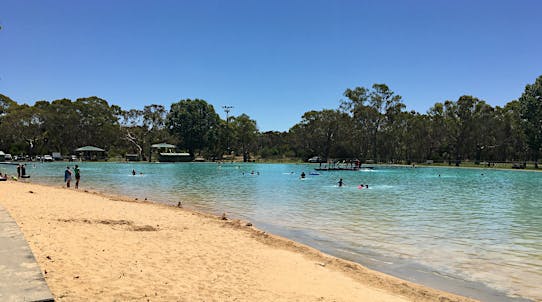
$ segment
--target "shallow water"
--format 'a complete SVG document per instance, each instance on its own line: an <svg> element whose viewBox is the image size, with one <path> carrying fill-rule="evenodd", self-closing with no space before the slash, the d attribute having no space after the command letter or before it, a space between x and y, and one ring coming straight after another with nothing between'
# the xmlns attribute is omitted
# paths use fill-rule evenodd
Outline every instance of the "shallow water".
<svg viewBox="0 0 542 302"><path fill-rule="evenodd" d="M377 167L373 170L321 172L317 175L309 175L314 166L289 164L143 163L85 163L80 163L82 176L81 189L89 189L176 204L180 200L187 207L218 214L226 212L228 216L249 220L258 227L313 246L328 253L359 262L405 278L438 287L430 279L454 279L478 282L511 296L542 300L542 173L480 169ZM27 168L33 182L62 185L65 163L28 163ZM15 166L1 165L0 171L15 174ZM432 276L424 279L418 272L422 268ZM477 297L487 301L494 300L483 293ZM345 186L337 187L338 178L343 178ZM144 174L131 175L132 168ZM358 189L361 183L368 184L369 188ZM460 287L455 290L460 294L467 293ZM308 174L306 179L300 179L301 172ZM477 291L488 291L481 286Z"/></svg>

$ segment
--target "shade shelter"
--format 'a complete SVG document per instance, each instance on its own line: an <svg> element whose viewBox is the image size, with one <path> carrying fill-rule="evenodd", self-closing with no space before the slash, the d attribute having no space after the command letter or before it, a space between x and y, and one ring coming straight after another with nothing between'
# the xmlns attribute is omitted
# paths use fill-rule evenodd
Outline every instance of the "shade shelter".
<svg viewBox="0 0 542 302"><path fill-rule="evenodd" d="M151 145L151 151L149 159L149 162L153 161L152 160L152 149L158 149L158 153L163 152L172 152L173 149L173 152L176 148L176 146L174 145L163 142L164 143L159 143Z"/></svg>
<svg viewBox="0 0 542 302"><path fill-rule="evenodd" d="M176 146L171 144L163 143L153 144L151 147L159 150L158 155L158 162L185 162L193 160L189 153L180 153L176 152Z"/></svg>
<svg viewBox="0 0 542 302"><path fill-rule="evenodd" d="M93 160L104 159L105 157L105 150L94 146L85 146L74 150L74 151L79 153L80 154L80 158L82 158L86 160Z"/></svg>

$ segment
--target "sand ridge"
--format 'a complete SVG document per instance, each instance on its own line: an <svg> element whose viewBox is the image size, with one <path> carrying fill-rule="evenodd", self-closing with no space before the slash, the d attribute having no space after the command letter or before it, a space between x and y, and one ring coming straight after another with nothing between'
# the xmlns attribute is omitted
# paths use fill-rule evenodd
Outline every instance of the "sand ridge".
<svg viewBox="0 0 542 302"><path fill-rule="evenodd" d="M10 213L20 226L57 301L297 301L474 301L469 299L418 285L370 270L358 264L326 255L312 248L259 230L239 220L223 220L215 216L166 205L63 188L9 181L0 184L0 202Z"/></svg>

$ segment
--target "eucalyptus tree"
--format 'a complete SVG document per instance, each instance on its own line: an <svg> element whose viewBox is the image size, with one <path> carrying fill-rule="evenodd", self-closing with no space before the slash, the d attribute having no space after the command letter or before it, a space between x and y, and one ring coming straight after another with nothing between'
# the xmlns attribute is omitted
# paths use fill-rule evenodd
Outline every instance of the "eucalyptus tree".
<svg viewBox="0 0 542 302"><path fill-rule="evenodd" d="M398 132L401 123L398 119L405 106L400 95L396 95L386 84L373 84L371 90L363 87L357 87L353 89L347 89L344 93L348 100L342 102L341 107L342 111L350 111L355 125L355 135L363 150L358 150L362 158L366 156L370 156L378 161L382 156L388 160L394 155L396 146L393 140L397 137L394 132ZM372 150L368 155L363 154L364 150Z"/></svg>
<svg viewBox="0 0 542 302"><path fill-rule="evenodd" d="M267 131L259 134L258 139L258 148L259 153L262 158L274 158L291 157L295 157L292 146L289 142L290 134L289 132L271 131Z"/></svg>
<svg viewBox="0 0 542 302"><path fill-rule="evenodd" d="M410 114L403 111L406 106L402 101L402 97L393 93L385 84L373 85L373 92L371 95L371 99L373 102L382 103L381 115L383 115L383 122L378 126L381 128L382 138L380 141L376 140L375 142L380 144L381 148L379 153L388 161L394 161L400 158L399 150L403 139L406 135L403 130L407 127L406 123Z"/></svg>
<svg viewBox="0 0 542 302"><path fill-rule="evenodd" d="M118 141L121 136L119 122L116 116L116 107L110 106L106 100L93 96L92 97L82 98L78 98L73 104L75 107L78 114L78 121L74 121L78 124L79 128L77 133L78 137L77 141L78 145L95 145L109 150Z"/></svg>
<svg viewBox="0 0 542 302"><path fill-rule="evenodd" d="M143 147L145 135L145 130L143 126L143 111L136 109L132 109L128 110L122 110L118 111L118 116L123 139L124 141L128 142L130 146L129 149L132 150L136 150L139 158L142 158L143 154Z"/></svg>
<svg viewBox="0 0 542 302"><path fill-rule="evenodd" d="M213 159L222 159L224 154L224 150L228 150L229 138L228 136L230 133L228 128L230 127L226 122L226 121L219 118L216 126L210 129L207 135L207 145L204 150L203 149L205 157Z"/></svg>
<svg viewBox="0 0 542 302"><path fill-rule="evenodd" d="M2 123L0 126L0 133L2 133L3 140L7 145L9 152L16 153L20 153L33 154L42 136L43 130L43 120L39 111L37 108L23 104L15 107L10 110L9 113L2 117Z"/></svg>
<svg viewBox="0 0 542 302"><path fill-rule="evenodd" d="M428 149L427 158L431 160L435 159L439 160L443 158L448 158L450 153L450 141L447 134L449 130L448 127L449 124L445 115L445 103L437 102L427 111L427 115L430 125L428 135L425 140Z"/></svg>
<svg viewBox="0 0 542 302"><path fill-rule="evenodd" d="M535 83L526 85L525 89L522 95L519 99L520 109L520 114L522 122L522 126L527 139L527 144L530 150L531 156L535 163L535 167L538 168L538 160L540 155L542 144L542 76L539 76L535 81Z"/></svg>
<svg viewBox="0 0 542 302"><path fill-rule="evenodd" d="M0 94L0 123L1 121L1 117L5 115L9 112L10 109L14 108L19 105L13 100L7 96Z"/></svg>
<svg viewBox="0 0 542 302"><path fill-rule="evenodd" d="M313 150L310 150L310 145L311 147L310 141L307 136L304 135L306 131L306 125L299 123L297 123L288 130L287 142L293 153L293 156L297 158L302 158L307 159L315 154ZM265 148L264 146L261 148Z"/></svg>
<svg viewBox="0 0 542 302"><path fill-rule="evenodd" d="M185 99L171 105L171 108L166 119L166 126L170 133L177 136L181 143L189 152L194 157L196 149L200 151L209 146L209 136L216 127L218 127L220 119L213 106L209 104L205 101L200 99Z"/></svg>
<svg viewBox="0 0 542 302"><path fill-rule="evenodd" d="M346 89L343 95L348 98L342 101L340 107L342 111L350 114L352 125L349 138L350 149L356 156L363 160L367 159L371 157L376 158L373 145L374 144L373 137L374 128L373 123L378 113L368 105L369 95L369 90L364 87L356 87L353 89Z"/></svg>
<svg viewBox="0 0 542 302"><path fill-rule="evenodd" d="M233 130L234 144L237 148L240 153L243 154L243 161L245 162L249 160L249 152L254 151L257 145L257 137L258 131L256 121L251 119L248 115L244 114L240 115L232 118L231 125Z"/></svg>
<svg viewBox="0 0 542 302"><path fill-rule="evenodd" d="M151 146L153 142L163 141L168 138L168 134L165 126L166 120L167 112L166 108L162 105L156 104L150 104L152 105L147 105L143 108L142 115L143 140L145 144L145 147L148 152L149 160L151 160L151 152L152 154Z"/></svg>
<svg viewBox="0 0 542 302"><path fill-rule="evenodd" d="M9 150L10 142L12 142L8 138L6 134L9 129L9 124L5 123L6 117L11 110L15 109L18 105L17 103L7 96L0 94L0 128L2 135L0 135L0 150Z"/></svg>
<svg viewBox="0 0 542 302"><path fill-rule="evenodd" d="M498 128L496 132L496 138L497 144L493 151L495 155L496 160L501 161L511 161L524 160L525 158L527 148L525 134L522 127L520 112L520 105L519 101L515 100L508 103L503 107L496 107L495 112L495 117L498 121Z"/></svg>
<svg viewBox="0 0 542 302"><path fill-rule="evenodd" d="M305 113L302 117L302 121L293 127L290 132L296 136L298 141L301 141L305 150L302 154L308 157L316 155L322 156L326 159L333 157L344 157L346 152L343 143L346 139L346 128L347 122L350 118L346 113L336 110L325 109L320 111L310 111Z"/></svg>
<svg viewBox="0 0 542 302"><path fill-rule="evenodd" d="M45 147L42 153L58 152L65 153L69 153L78 147L78 143L81 138L80 127L80 117L79 112L73 102L68 99L59 99L52 102L42 101L36 102L35 107L40 110L40 113L44 122L42 137Z"/></svg>
<svg viewBox="0 0 542 302"><path fill-rule="evenodd" d="M479 163L483 159L494 160L496 159L492 151L498 146L497 137L497 132L499 129L499 121L496 117L495 109L484 101L480 100L475 106L474 113L474 123L471 135L472 137L472 145L475 150L475 163Z"/></svg>
<svg viewBox="0 0 542 302"><path fill-rule="evenodd" d="M498 124L494 108L483 101L471 96L464 95L459 98L457 102L449 101L444 102L444 117L448 150L448 158L451 162L452 157L454 158L457 166L463 159L475 159L479 162L483 153L490 154L488 150L496 148L498 144L496 139L497 135Z"/></svg>
<svg viewBox="0 0 542 302"><path fill-rule="evenodd" d="M399 121L398 126L395 130L395 139L389 139L394 142L396 152L394 158L398 160L406 160L407 163L416 162L421 162L426 159L430 158L433 146L431 142L431 121L428 115L423 115L413 111L409 112L401 112L400 116L397 120Z"/></svg>

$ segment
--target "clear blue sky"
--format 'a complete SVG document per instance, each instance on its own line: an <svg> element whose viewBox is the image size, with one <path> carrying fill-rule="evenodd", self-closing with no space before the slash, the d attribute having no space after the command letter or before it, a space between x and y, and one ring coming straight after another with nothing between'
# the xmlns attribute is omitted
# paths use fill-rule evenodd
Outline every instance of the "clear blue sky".
<svg viewBox="0 0 542 302"><path fill-rule="evenodd" d="M139 1L129 0L57 1L1 0L0 8L0 92L21 103L33 104L38 100L73 99L96 95L127 110L154 103L168 106L184 98L204 98L224 117L221 105L231 105L233 115L245 113L257 121L260 130L287 130L301 119L305 111L337 108L345 89L360 86L370 87L374 83L385 83L404 99L408 109L425 113L436 101L457 100L463 94L475 95L493 105L503 105L520 96L526 84L532 83L542 72L542 0L480 1L468 0L356 1Z"/></svg>

